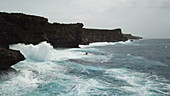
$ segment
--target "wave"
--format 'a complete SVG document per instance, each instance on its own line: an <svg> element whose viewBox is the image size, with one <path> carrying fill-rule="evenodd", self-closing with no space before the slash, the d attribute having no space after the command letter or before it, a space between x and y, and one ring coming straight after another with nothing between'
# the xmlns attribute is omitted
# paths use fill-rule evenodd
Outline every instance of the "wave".
<svg viewBox="0 0 170 96"><path fill-rule="evenodd" d="M92 47L101 46L105 46L119 44L128 44L132 42L129 40L124 42L123 41L115 42L99 42L91 43L88 45L79 45L80 48Z"/></svg>
<svg viewBox="0 0 170 96"><path fill-rule="evenodd" d="M126 83L124 87L122 83L122 89L133 93L133 95L143 96L158 95L158 94L161 95L170 95L170 89L169 91L170 85L170 84L168 84L169 81L156 75L152 75L147 73L142 73L138 72L128 69L123 68L120 68L116 69L110 69L106 71L107 76L112 76L110 77L116 78L116 80L127 82ZM165 87L162 87L163 86Z"/></svg>
<svg viewBox="0 0 170 96"><path fill-rule="evenodd" d="M61 49L54 49L49 43L45 42L41 42L41 43L37 45L29 44L28 45L24 44L18 44L12 45L11 44L10 49L19 50L20 50L20 51L26 58L26 60L31 60L40 62L47 61L62 60L73 59L78 58L85 57L85 56L83 52L73 52L69 50L65 49L67 50Z"/></svg>
<svg viewBox="0 0 170 96"><path fill-rule="evenodd" d="M97 46L102 44L97 43L97 45L88 45L91 47L85 47L78 49L77 48L71 49L54 49L51 45L46 42L41 43L37 45L28 44L30 45L21 44L11 45L10 47L11 49L20 50L22 54L26 57L26 60L20 62L13 66L18 72L17 76L14 77L9 80L0 83L0 95L3 96L36 96L75 96L73 95L82 96L91 96L95 95L104 96L123 96L127 95L134 96L153 96L158 95L163 96L170 95L170 82L164 78L158 76L150 73L144 73L128 68L122 66L118 68L114 67L95 66L95 64L105 64L112 59L116 60L120 59L121 62L123 58L126 61L131 60L130 62L133 60L138 60L142 61L146 58L138 58L130 54L124 54L126 55L117 54L121 56L117 56L116 54L108 54L92 46ZM104 43L103 43L103 47L108 45ZM118 43L111 43L114 44L121 44L120 42ZM126 42L122 44L130 44ZM88 55L84 55L87 51ZM116 62L114 63L120 64L120 62Z"/></svg>

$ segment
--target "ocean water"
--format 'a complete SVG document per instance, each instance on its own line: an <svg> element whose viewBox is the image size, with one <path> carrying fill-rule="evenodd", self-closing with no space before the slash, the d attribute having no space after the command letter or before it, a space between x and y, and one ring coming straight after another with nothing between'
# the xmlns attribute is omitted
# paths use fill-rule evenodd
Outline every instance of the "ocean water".
<svg viewBox="0 0 170 96"><path fill-rule="evenodd" d="M22 54L26 57L26 60L20 62L13 66L12 67L16 69L18 73L11 73L6 76L5 74L4 78L9 77L9 78L0 81L0 96L170 96L170 40L151 40L147 40L129 41L125 42L109 43L105 42L93 43L89 45L80 45L81 48L63 49L54 49L49 43L43 42L38 45L31 45L19 44L10 46L11 50L12 49L20 50Z"/></svg>

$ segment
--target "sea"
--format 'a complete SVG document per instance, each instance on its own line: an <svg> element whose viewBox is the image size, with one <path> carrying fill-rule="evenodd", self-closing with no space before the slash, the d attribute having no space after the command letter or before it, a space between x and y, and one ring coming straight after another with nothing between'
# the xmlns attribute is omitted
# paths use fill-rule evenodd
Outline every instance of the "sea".
<svg viewBox="0 0 170 96"><path fill-rule="evenodd" d="M29 45L21 44L11 45L10 49L20 50L20 51L27 59L12 66L17 72L11 72L1 78L0 85L0 96L170 96L170 39L144 39L142 40L138 40L122 42L102 42L92 43L89 45L80 45L79 48L53 48L48 42L43 42L37 45Z"/></svg>

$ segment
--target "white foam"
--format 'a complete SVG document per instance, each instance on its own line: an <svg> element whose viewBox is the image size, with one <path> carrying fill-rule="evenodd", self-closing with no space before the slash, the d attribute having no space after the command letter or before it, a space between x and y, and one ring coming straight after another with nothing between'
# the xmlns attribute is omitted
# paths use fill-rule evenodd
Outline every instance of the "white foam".
<svg viewBox="0 0 170 96"><path fill-rule="evenodd" d="M132 42L129 40L124 42L123 41L115 42L99 42L91 43L88 45L79 45L79 47L83 48L87 47L91 47L102 46L112 45L119 44L128 44Z"/></svg>
<svg viewBox="0 0 170 96"><path fill-rule="evenodd" d="M61 50L55 49L48 43L47 42L43 42L37 45L35 45L29 44L30 45L20 44L12 45L11 44L10 49L19 50L20 50L20 51L26 58L28 60L41 61L41 62L45 61L54 60L64 60L78 58L85 57L84 53L78 52L74 52L70 50L64 49Z"/></svg>
<svg viewBox="0 0 170 96"><path fill-rule="evenodd" d="M47 42L43 42L37 45L29 44L30 45L20 44L11 45L10 48L10 49L19 50L20 50L20 52L27 58L25 59L29 59L39 61L44 61L50 58L48 57L51 57L51 54L53 50L53 47L49 44Z"/></svg>
<svg viewBox="0 0 170 96"><path fill-rule="evenodd" d="M37 85L38 87L37 83L40 83L40 79L39 81L38 78L35 78L35 74L31 71L27 70L23 70L19 73L21 74L17 76L8 81L7 81L0 86L1 90L0 88L0 95L3 96L12 96L10 95L15 96L20 96L26 92L28 92L32 90L36 89Z"/></svg>
<svg viewBox="0 0 170 96"><path fill-rule="evenodd" d="M118 80L122 80L127 82L127 83L131 85L132 86L124 86L120 88L123 88L123 90L127 90L128 91L133 92L138 95L141 96L143 96L154 95L156 91L157 92L161 94L168 95L170 95L170 93L168 92L163 92L162 89L169 90L168 88L170 85L170 84L164 83L161 81L163 81L163 79L155 75L150 76L149 74L136 72L131 70L129 70L122 68L118 68L120 69L110 69L106 71L106 74L112 76L113 78L117 78ZM164 86L164 88L162 88L159 86ZM166 80L164 78L165 82ZM162 82L163 83L159 83L161 82ZM151 91L152 90L154 91Z"/></svg>
<svg viewBox="0 0 170 96"><path fill-rule="evenodd" d="M27 60L20 62L13 66L17 71L18 69L18 75L11 79L7 81L3 82L3 84L0 84L0 96L20 96L26 93L32 92L33 91L41 84L45 82L51 82L52 79L57 80L58 78L62 78L67 79L64 77L66 77L64 73L67 71L65 67L50 61L46 62L29 62Z"/></svg>

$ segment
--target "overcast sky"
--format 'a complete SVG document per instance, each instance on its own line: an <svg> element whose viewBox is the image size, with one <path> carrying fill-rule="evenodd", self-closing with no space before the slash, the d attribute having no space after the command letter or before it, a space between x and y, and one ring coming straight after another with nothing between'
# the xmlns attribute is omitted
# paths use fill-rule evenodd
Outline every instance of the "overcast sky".
<svg viewBox="0 0 170 96"><path fill-rule="evenodd" d="M123 33L129 33L135 35L141 36L147 38L169 38L170 40L170 0L0 0L0 11L3 12L21 12L27 14L37 15L45 17L49 19L49 22L69 23L73 23L78 22L84 23L84 27L89 28L107 28L111 29L118 28L122 28Z"/></svg>

